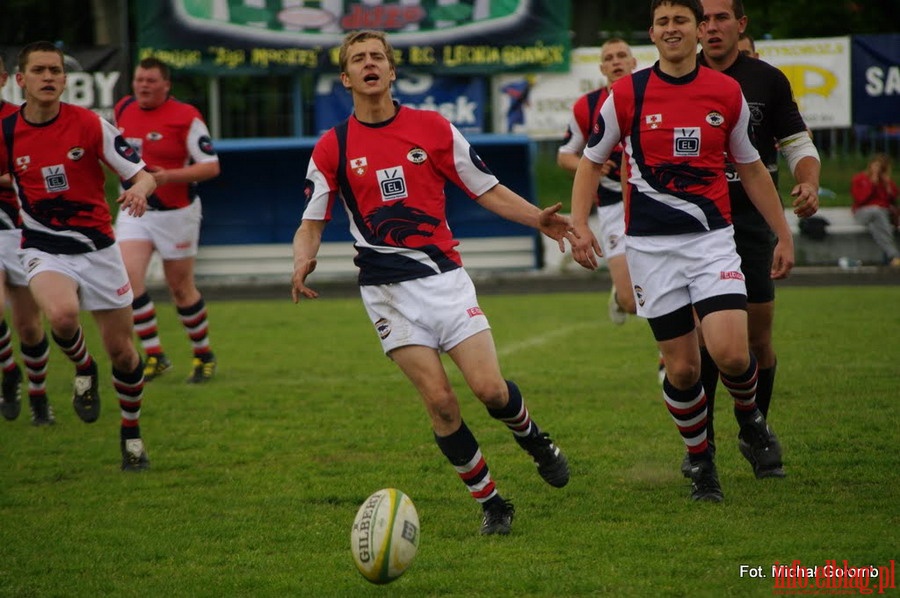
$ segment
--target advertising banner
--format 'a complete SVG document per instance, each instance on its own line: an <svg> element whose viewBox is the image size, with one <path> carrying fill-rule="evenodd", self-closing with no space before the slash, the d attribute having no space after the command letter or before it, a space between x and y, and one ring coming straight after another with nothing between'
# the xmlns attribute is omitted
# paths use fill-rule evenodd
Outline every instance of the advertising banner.
<svg viewBox="0 0 900 598"><path fill-rule="evenodd" d="M570 47L570 3L553 0L261 0L162 0L137 2L137 43L139 56L156 55L177 69L213 75L291 72L301 69L337 72L337 51L346 32L361 29L375 29L385 31L398 54L398 65L427 71L433 74L487 74L502 71L567 71Z"/></svg>
<svg viewBox="0 0 900 598"><path fill-rule="evenodd" d="M850 37L834 37L791 40L762 40L755 43L761 59L779 68L789 79L800 111L810 129L838 128L852 126L851 114Z"/></svg>
<svg viewBox="0 0 900 598"><path fill-rule="evenodd" d="M600 47L573 49L570 59L570 72L565 74L533 73L493 76L492 81L493 113L493 131L499 133L523 133L534 139L562 139L569 121L571 107L579 96L606 83L599 71ZM793 40L761 40L756 43L760 58L782 70L790 81L801 112L810 129L849 127L851 123L850 37ZM657 47L650 45L632 46L638 69L652 66L658 58ZM885 76L883 89L892 89L889 71ZM892 97L896 105L896 91Z"/></svg>
<svg viewBox="0 0 900 598"><path fill-rule="evenodd" d="M65 102L91 109L108 120L112 120L115 102L130 91L130 76L126 53L122 48L109 46L95 46L97 47L65 48L65 66L67 73L67 86L61 98ZM16 84L14 74L17 70L17 55L19 48L0 48L3 58L10 76L0 95L9 102L20 104L24 101L22 89Z"/></svg>
<svg viewBox="0 0 900 598"><path fill-rule="evenodd" d="M585 47L572 50L570 58L570 72L566 74L546 74L530 73L519 75L498 75L492 78L493 100L493 132L498 133L524 133L535 139L563 139L571 114L571 107L580 96L607 83L600 71L600 47ZM658 59L655 46L632 46L638 69L651 66Z"/></svg>
<svg viewBox="0 0 900 598"><path fill-rule="evenodd" d="M483 78L467 77L434 77L430 75L406 75L398 77L393 86L393 98L402 104L417 108L434 110L439 112L450 121L465 135L485 132L486 94L486 84ZM321 75L317 84L314 110L316 135L319 135L345 119L352 111L352 97L337 77Z"/></svg>
<svg viewBox="0 0 900 598"><path fill-rule="evenodd" d="M854 124L873 125L890 125L900 123L900 33L875 35L856 35L852 37L852 80L853 120Z"/></svg>

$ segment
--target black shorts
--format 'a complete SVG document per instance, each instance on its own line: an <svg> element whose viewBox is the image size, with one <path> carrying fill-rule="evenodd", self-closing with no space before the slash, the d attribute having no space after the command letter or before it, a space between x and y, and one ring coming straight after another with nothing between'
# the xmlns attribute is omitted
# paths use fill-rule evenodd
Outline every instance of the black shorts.
<svg viewBox="0 0 900 598"><path fill-rule="evenodd" d="M771 276L774 249L776 242L774 235L768 228L739 228L735 226L735 240L737 251L741 259L741 269L745 277L748 303L765 303L773 301L775 297L775 286Z"/></svg>

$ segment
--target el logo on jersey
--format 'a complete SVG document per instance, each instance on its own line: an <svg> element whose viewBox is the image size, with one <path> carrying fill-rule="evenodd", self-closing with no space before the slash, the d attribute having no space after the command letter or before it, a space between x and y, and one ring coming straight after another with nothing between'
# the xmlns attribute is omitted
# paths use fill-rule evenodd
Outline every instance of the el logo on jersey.
<svg viewBox="0 0 900 598"><path fill-rule="evenodd" d="M674 129L674 144L673 155L679 157L696 157L700 155L700 127L684 127Z"/></svg>
<svg viewBox="0 0 900 598"><path fill-rule="evenodd" d="M41 168L41 172L44 179L46 189L48 193L56 193L66 191L69 189L66 173L63 165L55 165Z"/></svg>
<svg viewBox="0 0 900 598"><path fill-rule="evenodd" d="M376 173L380 189L383 202L387 202L405 198L408 196L406 184L402 166L397 166L392 168L377 170Z"/></svg>

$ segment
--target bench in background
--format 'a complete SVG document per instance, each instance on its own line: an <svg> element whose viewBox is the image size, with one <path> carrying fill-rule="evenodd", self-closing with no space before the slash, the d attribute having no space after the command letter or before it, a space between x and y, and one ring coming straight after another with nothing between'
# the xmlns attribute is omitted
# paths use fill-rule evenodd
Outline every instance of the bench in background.
<svg viewBox="0 0 900 598"><path fill-rule="evenodd" d="M827 220L829 224L826 229L826 237L821 240L812 239L799 231L799 218L789 209L785 209L785 216L794 235L796 265L800 266L809 265L837 265L840 258L845 257L867 264L881 265L884 258L882 252L872 239L867 229L855 221L849 207L826 207L820 209L817 214Z"/></svg>

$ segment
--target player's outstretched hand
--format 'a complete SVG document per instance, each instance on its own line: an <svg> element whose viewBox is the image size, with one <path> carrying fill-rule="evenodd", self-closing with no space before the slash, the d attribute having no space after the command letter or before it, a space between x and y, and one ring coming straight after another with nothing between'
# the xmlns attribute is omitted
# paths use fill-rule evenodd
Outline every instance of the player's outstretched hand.
<svg viewBox="0 0 900 598"><path fill-rule="evenodd" d="M305 285L305 279L316 269L317 261L315 258L302 261L296 264L292 278L292 298L294 303L298 303L301 297L305 297L310 299L314 299L318 297L318 293L312 289Z"/></svg>
<svg viewBox="0 0 900 598"><path fill-rule="evenodd" d="M564 240L568 239L570 243L574 241L577 235L568 217L558 214L563 205L559 202L554 205L541 210L539 217L539 230L544 234L557 241L561 253L565 251L565 245Z"/></svg>
<svg viewBox="0 0 900 598"><path fill-rule="evenodd" d="M814 186L808 183L801 183L794 186L791 193L794 198L792 205L794 213L799 217L808 217L813 215L817 212L819 205L818 191Z"/></svg>
<svg viewBox="0 0 900 598"><path fill-rule="evenodd" d="M596 270L599 264L597 258L602 256L602 251L599 243L593 233L587 225L576 226L575 234L575 238L570 240L572 247L572 258L583 267L590 270Z"/></svg>
<svg viewBox="0 0 900 598"><path fill-rule="evenodd" d="M771 274L771 279L783 279L788 277L794 265L794 253L792 245L778 242L774 250Z"/></svg>

